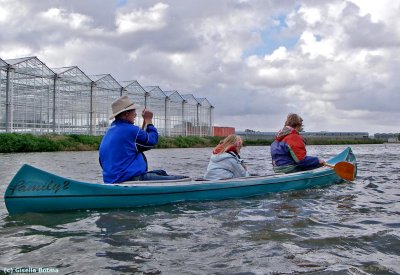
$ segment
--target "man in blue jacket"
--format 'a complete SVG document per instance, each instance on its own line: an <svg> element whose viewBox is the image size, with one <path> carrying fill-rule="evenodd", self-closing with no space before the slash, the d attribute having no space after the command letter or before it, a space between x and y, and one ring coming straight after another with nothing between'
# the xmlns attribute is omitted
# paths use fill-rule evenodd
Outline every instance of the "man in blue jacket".
<svg viewBox="0 0 400 275"><path fill-rule="evenodd" d="M115 118L110 127L102 139L99 150L99 156L100 164L103 170L103 179L105 183L118 183L126 181L139 180L171 180L185 178L184 176L176 176L168 175L164 170L147 171L147 162L142 152L152 148L158 143L158 134L157 130L152 123L153 113L147 109L143 110L142 114L144 122L143 129L133 124L137 115L136 111L139 107L127 96L123 96L112 102L111 108L113 113L109 120Z"/></svg>

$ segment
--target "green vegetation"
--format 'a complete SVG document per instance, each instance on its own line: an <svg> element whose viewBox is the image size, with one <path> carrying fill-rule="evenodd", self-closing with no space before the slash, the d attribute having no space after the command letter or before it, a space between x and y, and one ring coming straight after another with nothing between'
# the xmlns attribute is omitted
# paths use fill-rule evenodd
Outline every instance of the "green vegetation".
<svg viewBox="0 0 400 275"><path fill-rule="evenodd" d="M30 134L0 133L0 153L33 152L66 151L89 151L98 150L102 136L77 135L76 134L66 135L42 135L38 136ZM160 137L159 142L156 148L188 148L215 147L223 137L208 137L180 136L178 137ZM372 139L356 140L319 139L318 139L306 139L306 145L322 145L345 144L380 144L384 142ZM244 143L245 146L267 146L271 144L273 140L246 140Z"/></svg>
<svg viewBox="0 0 400 275"><path fill-rule="evenodd" d="M34 152L66 151L89 151L98 150L102 137L103 136L75 135L77 134L65 135L42 135L38 136L30 134L2 133L0 136L0 153ZM181 137L160 137L157 148L184 148L207 147L213 147L223 138L219 137L195 137L191 136Z"/></svg>
<svg viewBox="0 0 400 275"><path fill-rule="evenodd" d="M38 152L61 151L84 151L97 150L101 140L101 137L84 135L45 135L37 136L30 134L2 133L0 136L0 153L30 152Z"/></svg>

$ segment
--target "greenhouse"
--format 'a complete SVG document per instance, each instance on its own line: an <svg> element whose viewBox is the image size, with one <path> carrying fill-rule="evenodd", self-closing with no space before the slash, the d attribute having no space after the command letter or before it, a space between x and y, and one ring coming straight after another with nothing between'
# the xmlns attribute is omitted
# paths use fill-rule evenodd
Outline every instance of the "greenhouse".
<svg viewBox="0 0 400 275"><path fill-rule="evenodd" d="M89 76L92 80L90 102L90 117L89 121L90 123L89 127L91 135L103 135L106 131L109 125L109 118L112 113L111 108L111 103L116 99L122 95L122 86L109 74L105 74L103 75L97 75Z"/></svg>
<svg viewBox="0 0 400 275"><path fill-rule="evenodd" d="M24 58L5 60L7 64L5 75L3 79L3 71L1 77L2 83L0 92L2 105L0 108L1 112L0 118L2 131L11 132L49 133L52 129L53 115L52 109L54 109L54 85L55 73L42 62L36 58Z"/></svg>
<svg viewBox="0 0 400 275"><path fill-rule="evenodd" d="M166 127L167 131L166 136L176 136L185 135L184 120L183 112L184 108L184 101L181 95L176 91L165 91L167 98L166 105L167 103L167 112Z"/></svg>
<svg viewBox="0 0 400 275"><path fill-rule="evenodd" d="M6 128L5 122L6 118L6 90L8 89L7 85L7 81L8 77L7 76L7 72L8 64L5 62L0 58L0 131L4 131Z"/></svg>
<svg viewBox="0 0 400 275"><path fill-rule="evenodd" d="M90 103L89 99L92 80L87 76L77 67L66 67L64 68L51 69L57 74L56 83L56 100L55 100L54 125L56 133L69 133L90 134Z"/></svg>
<svg viewBox="0 0 400 275"><path fill-rule="evenodd" d="M209 101L205 98L197 98L195 99L199 102L198 107L197 119L198 118L197 124L199 128L199 135L202 136L206 136L210 135L211 131L210 125L212 125L211 116L211 114L213 107Z"/></svg>
<svg viewBox="0 0 400 275"><path fill-rule="evenodd" d="M158 131L161 135L165 135L165 125L166 117L166 96L164 92L157 86L148 86L143 88L147 91L146 96L145 107L151 109L154 115L153 122L156 127L157 127ZM149 107L147 106L151 106L151 108Z"/></svg>
<svg viewBox="0 0 400 275"><path fill-rule="evenodd" d="M187 135L212 136L213 107L206 98L197 98L192 94L182 95L177 91L164 91L158 86L141 86L136 80L126 81L117 81L111 74L87 75L77 66L54 68L50 68L35 56L15 59L0 59L0 132L7 132L41 134L80 134L103 135L112 121L108 119L111 114L111 103L122 95L127 95L143 108L149 108L154 114L153 122L162 136L183 136ZM135 124L141 125L142 119L139 113Z"/></svg>

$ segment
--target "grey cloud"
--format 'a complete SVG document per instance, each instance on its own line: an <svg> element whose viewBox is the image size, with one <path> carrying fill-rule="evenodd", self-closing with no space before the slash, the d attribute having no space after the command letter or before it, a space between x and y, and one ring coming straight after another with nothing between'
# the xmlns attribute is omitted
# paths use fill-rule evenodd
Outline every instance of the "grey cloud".
<svg viewBox="0 0 400 275"><path fill-rule="evenodd" d="M395 28L387 26L382 22L372 22L370 15L366 15L361 17L354 15L354 11L359 9L352 5L348 5L348 7L344 10L343 19L343 23L345 31L348 35L348 46L355 48L362 48L375 49L385 47L395 47L400 45L400 40L393 31L397 31ZM347 8L351 10L351 12L346 12Z"/></svg>

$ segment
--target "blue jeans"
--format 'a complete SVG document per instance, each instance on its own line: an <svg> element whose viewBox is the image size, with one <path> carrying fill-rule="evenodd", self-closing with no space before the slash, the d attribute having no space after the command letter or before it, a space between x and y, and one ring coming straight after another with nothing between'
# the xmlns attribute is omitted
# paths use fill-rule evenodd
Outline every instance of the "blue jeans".
<svg viewBox="0 0 400 275"><path fill-rule="evenodd" d="M149 171L145 174L139 176L135 176L130 179L130 181L148 181L167 180L175 180L188 178L190 177L179 175L169 175L163 170L151 170L153 171Z"/></svg>

